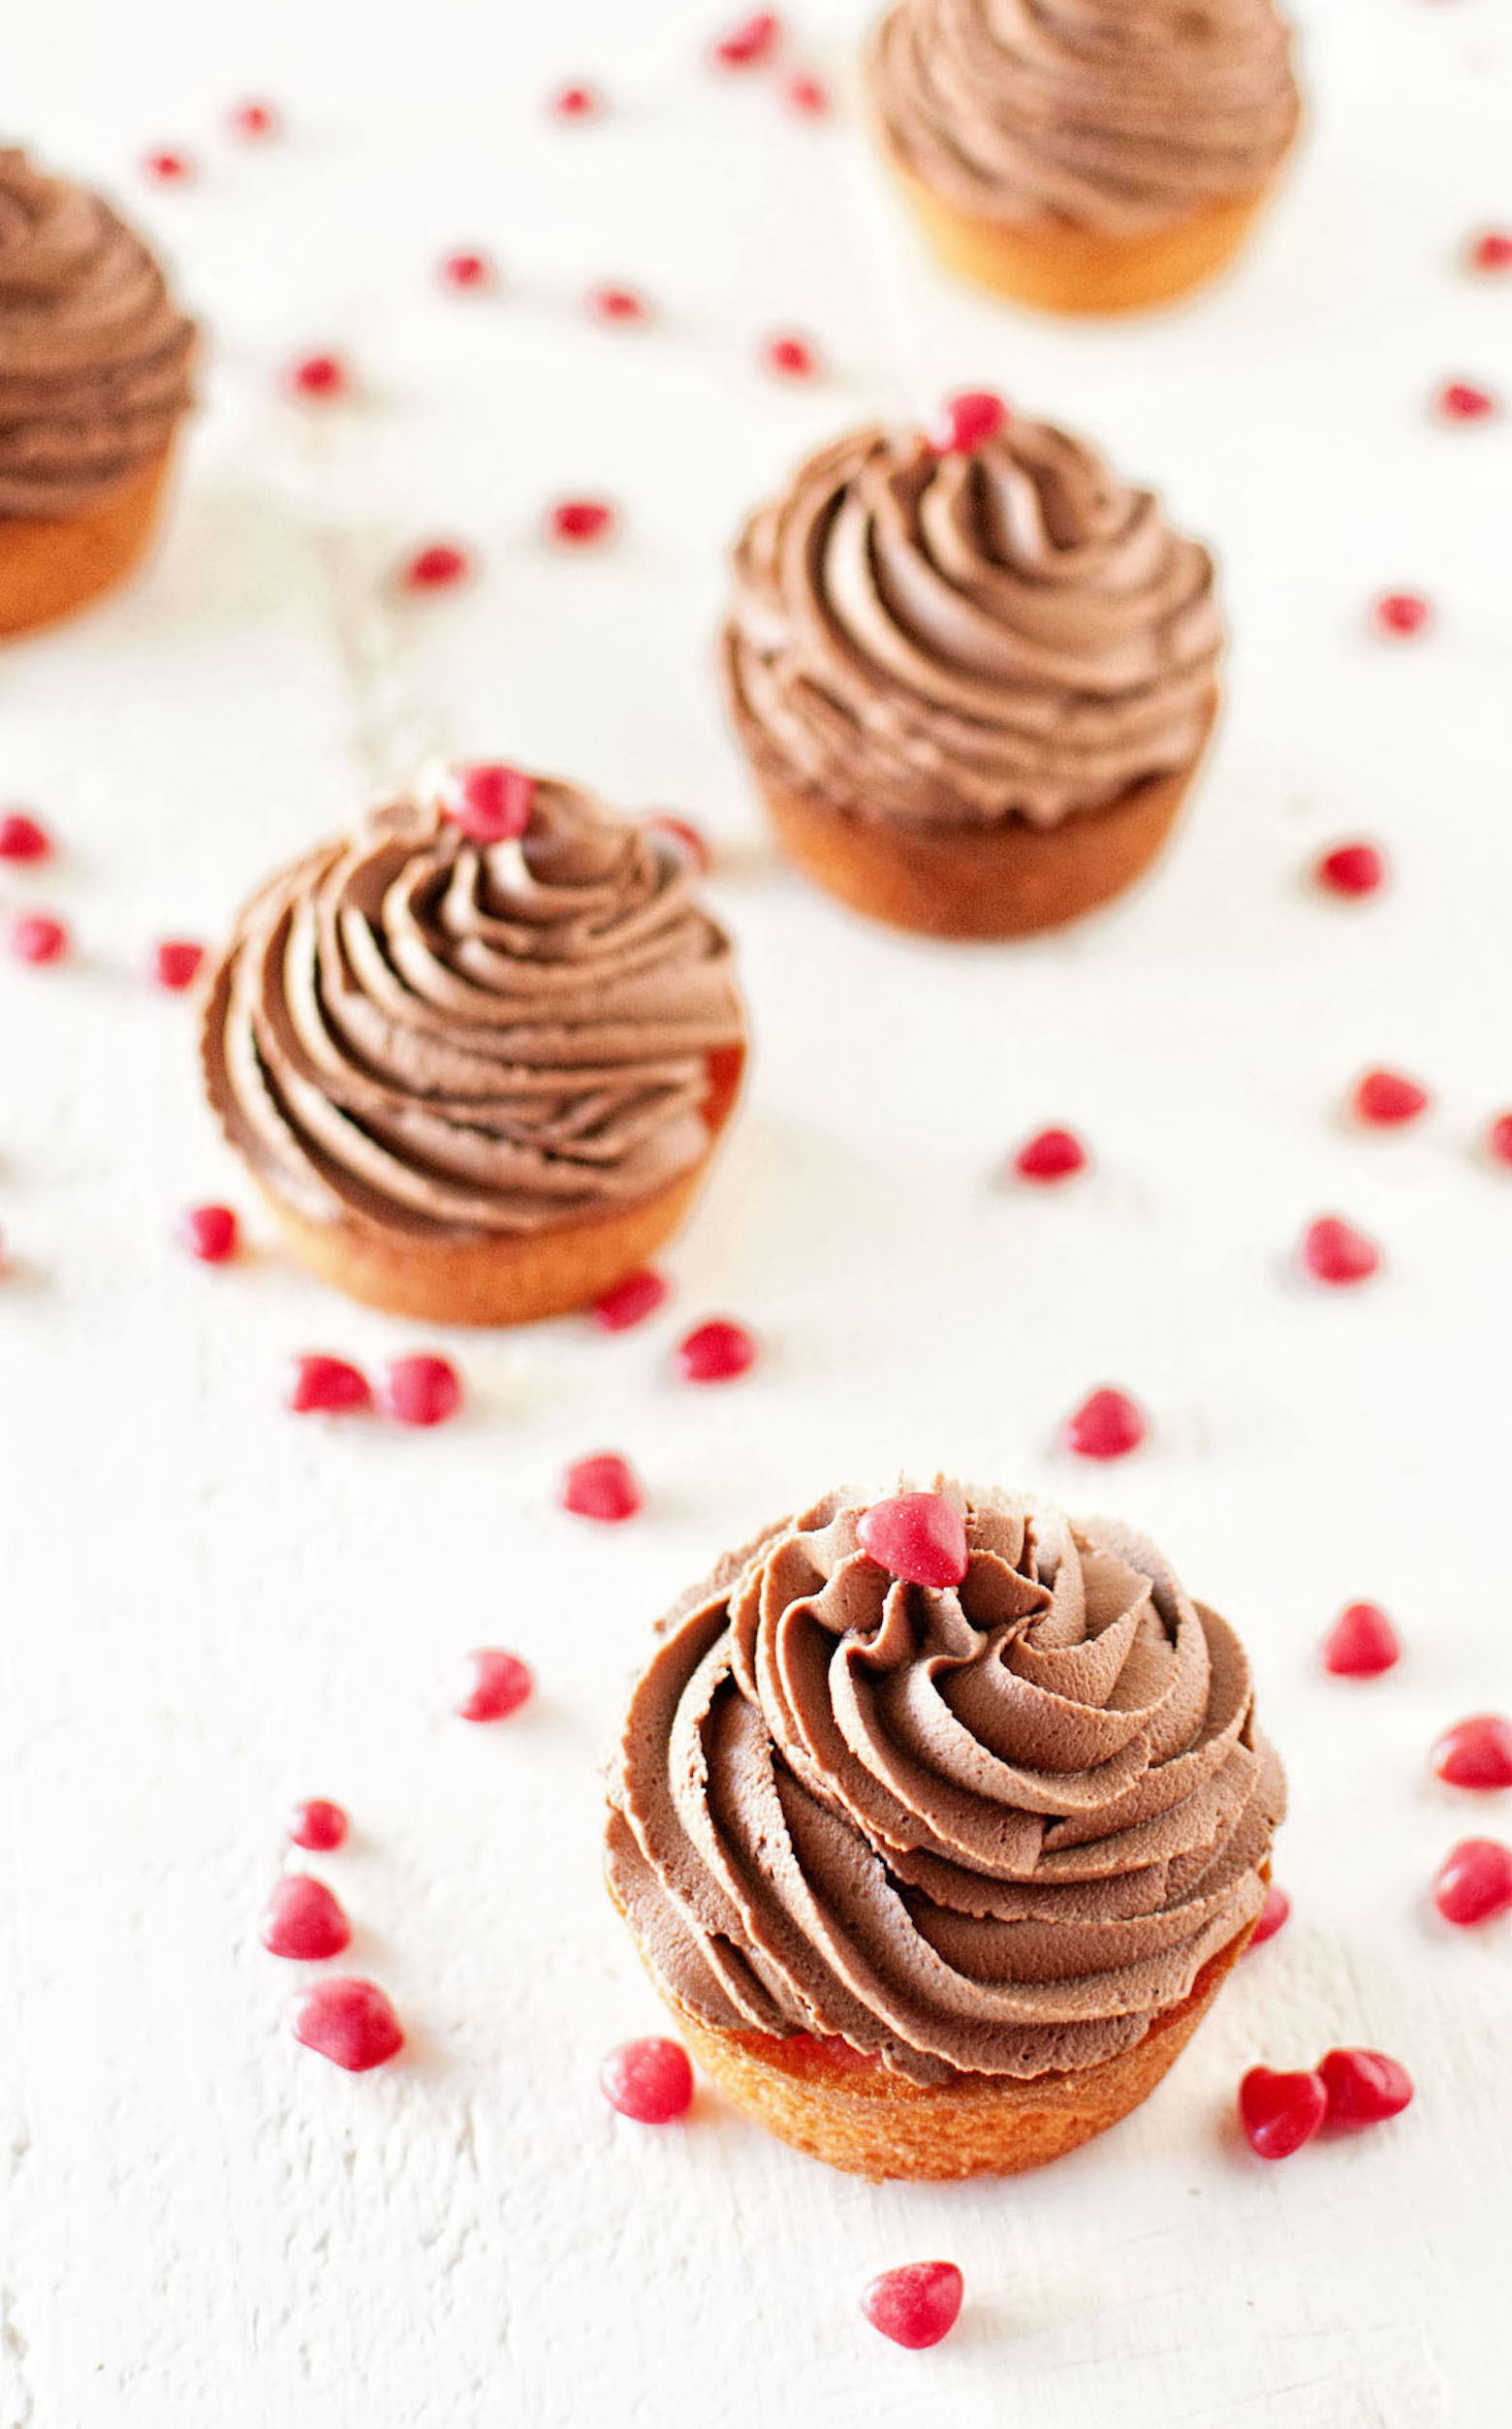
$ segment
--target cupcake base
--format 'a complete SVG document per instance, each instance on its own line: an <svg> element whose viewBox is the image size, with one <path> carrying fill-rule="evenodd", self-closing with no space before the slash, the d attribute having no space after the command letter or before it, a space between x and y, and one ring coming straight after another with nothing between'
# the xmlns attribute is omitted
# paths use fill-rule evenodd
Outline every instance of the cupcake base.
<svg viewBox="0 0 1512 2429"><path fill-rule="evenodd" d="M172 451L167 449L103 504L75 516L54 519L0 518L0 638L13 638L66 617L120 584L142 558L151 540L170 469Z"/></svg>
<svg viewBox="0 0 1512 2429"><path fill-rule="evenodd" d="M1057 826L1038 829L1018 818L992 828L968 825L908 828L848 815L758 767L758 781L785 854L816 882L858 912L897 929L957 940L1009 940L1066 924L1113 898L1133 883L1155 858L1176 821L1198 763L1196 758L1183 769L1144 781L1106 808L1070 817Z"/></svg>
<svg viewBox="0 0 1512 2429"><path fill-rule="evenodd" d="M1022 227L972 216L942 201L929 186L894 162L895 174L937 258L954 273L997 295L1046 310L1068 315L1111 315L1147 309L1180 299L1220 272L1241 249L1266 199L1267 189L1236 201L1212 205L1177 224L1141 236L1118 238L1075 226Z"/></svg>
<svg viewBox="0 0 1512 2429"><path fill-rule="evenodd" d="M702 1159L648 1199L539 1232L445 1243L383 1233L350 1222L319 1223L296 1214L266 1186L263 1192L291 1250L301 1263L350 1297L392 1313L434 1324L498 1328L583 1309L662 1247L688 1214L739 1093L744 1050L733 1047L710 1057L710 1091L704 1110L710 1136Z"/></svg>
<svg viewBox="0 0 1512 2429"><path fill-rule="evenodd" d="M1023 2172L1050 2163L1118 2124L1149 2097L1189 2040L1250 1938L1251 1924L1206 1964L1184 2002L1160 2016L1133 2048L1087 2069L1023 2080L965 2073L941 2086L918 2087L838 2043L712 2030L679 2006L672 2009L693 2058L735 2104L779 2139L839 2170L880 2180L942 2181Z"/></svg>

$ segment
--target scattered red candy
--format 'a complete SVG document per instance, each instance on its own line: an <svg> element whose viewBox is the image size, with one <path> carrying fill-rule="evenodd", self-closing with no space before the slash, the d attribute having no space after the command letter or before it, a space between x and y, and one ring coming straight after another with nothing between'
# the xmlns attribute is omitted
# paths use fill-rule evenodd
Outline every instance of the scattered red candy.
<svg viewBox="0 0 1512 2429"><path fill-rule="evenodd" d="M260 141L281 134L281 119L274 106L266 101L250 99L234 106L228 114L228 125L233 133L245 140Z"/></svg>
<svg viewBox="0 0 1512 2429"><path fill-rule="evenodd" d="M1261 2066L1247 2071L1240 2085L1239 2105L1241 2120L1246 2137L1257 2156L1270 2161L1294 2154L1314 2136L1323 2123L1328 2105L1328 2094L1319 2073L1312 2071L1274 2071Z"/></svg>
<svg viewBox="0 0 1512 2429"><path fill-rule="evenodd" d="M20 863L36 862L48 857L54 848L48 833L27 812L14 810L0 815L0 860Z"/></svg>
<svg viewBox="0 0 1512 2429"><path fill-rule="evenodd" d="M1375 601L1371 612L1373 624L1380 633L1393 638L1407 639L1422 636L1432 622L1433 612L1429 601L1418 593L1395 592L1382 595Z"/></svg>
<svg viewBox="0 0 1512 2429"><path fill-rule="evenodd" d="M474 569L468 553L455 543L431 543L416 552L401 569L400 580L402 586L408 590L425 592L455 586L469 578Z"/></svg>
<svg viewBox="0 0 1512 2429"><path fill-rule="evenodd" d="M462 1384L454 1367L446 1359L431 1353L416 1353L390 1362L380 1371L378 1400L384 1414L411 1427L429 1428L451 1420L462 1405Z"/></svg>
<svg viewBox="0 0 1512 2429"><path fill-rule="evenodd" d="M628 327L643 325L651 318L651 308L646 298L635 290L624 286L605 285L591 290L586 300L586 306L592 317L610 326Z"/></svg>
<svg viewBox="0 0 1512 2429"><path fill-rule="evenodd" d="M1104 1386L1094 1391L1066 1422L1063 1438L1068 1449L1079 1456L1100 1461L1110 1461L1131 1454L1144 1441L1149 1427L1144 1413L1132 1398L1117 1388Z"/></svg>
<svg viewBox="0 0 1512 2429"><path fill-rule="evenodd" d="M577 547L594 545L612 536L617 524L616 509L607 501L583 498L558 501L549 510L547 524L550 535L561 544Z"/></svg>
<svg viewBox="0 0 1512 2429"><path fill-rule="evenodd" d="M1498 1115L1493 1120L1487 1134L1487 1151L1495 1160L1512 1167L1512 1111Z"/></svg>
<svg viewBox="0 0 1512 2429"><path fill-rule="evenodd" d="M231 1208L216 1204L206 1204L188 1208L180 1217L176 1228L179 1244L192 1255L203 1262L217 1264L229 1261L236 1255L239 1240L237 1217Z"/></svg>
<svg viewBox="0 0 1512 2429"><path fill-rule="evenodd" d="M1052 1126L1034 1134L1018 1149L1013 1157L1013 1170L1020 1179L1036 1183L1054 1183L1084 1170L1089 1159L1084 1143L1069 1129Z"/></svg>
<svg viewBox="0 0 1512 2429"><path fill-rule="evenodd" d="M711 865L712 853L707 838L699 829L689 821L669 813L654 813L644 820L643 824L647 832L667 838L699 872L706 872Z"/></svg>
<svg viewBox="0 0 1512 2429"><path fill-rule="evenodd" d="M614 1453L600 1453L572 1464L564 1473L559 1494L561 1505L570 1512L609 1524L623 1522L636 1515L644 1504L640 1483L625 1459Z"/></svg>
<svg viewBox="0 0 1512 2429"><path fill-rule="evenodd" d="M349 1817L341 1806L329 1799L313 1798L299 1802L289 1815L287 1834L293 1844L306 1850L329 1852L340 1847L348 1835Z"/></svg>
<svg viewBox="0 0 1512 2429"><path fill-rule="evenodd" d="M304 357L291 365L288 376L290 388L300 397L318 401L332 401L346 394L350 386L350 374L341 359L329 353Z"/></svg>
<svg viewBox="0 0 1512 2429"><path fill-rule="evenodd" d="M142 163L144 174L154 182L166 185L177 184L187 180L193 175L193 167L187 156L180 151L163 149L146 154Z"/></svg>
<svg viewBox="0 0 1512 2429"><path fill-rule="evenodd" d="M500 763L464 763L451 769L441 787L440 804L445 814L475 841L489 844L518 837L528 830L537 792L536 778L517 769Z"/></svg>
<svg viewBox="0 0 1512 2429"><path fill-rule="evenodd" d="M868 2322L891 2341L909 2350L925 2350L941 2342L957 2321L964 2296L961 2271L953 2263L934 2261L910 2264L881 2273L870 2281L861 2296L861 2307Z"/></svg>
<svg viewBox="0 0 1512 2429"><path fill-rule="evenodd" d="M1402 1653L1400 1638L1389 1617L1379 1606L1364 1600L1345 1607L1325 1639L1322 1651L1323 1666L1331 1675L1355 1678L1380 1676L1397 1665Z"/></svg>
<svg viewBox="0 0 1512 2429"><path fill-rule="evenodd" d="M1447 1856L1434 1878L1433 1895L1436 1908L1446 1921L1459 1927L1472 1927L1512 1909L1512 1847L1489 1839L1468 1839L1458 1844Z"/></svg>
<svg viewBox="0 0 1512 2429"><path fill-rule="evenodd" d="M1288 1920L1291 1912L1291 1901L1286 1891L1272 1883L1267 1889L1263 1906L1247 1943L1248 1950L1257 1948L1278 1933Z"/></svg>
<svg viewBox="0 0 1512 2429"><path fill-rule="evenodd" d="M1512 1722L1500 1715L1475 1715L1456 1724L1439 1739L1433 1751L1433 1768L1440 1780L1454 1786L1479 1791L1496 1791L1512 1787Z"/></svg>
<svg viewBox="0 0 1512 2429"><path fill-rule="evenodd" d="M365 1376L354 1365L326 1353L307 1353L298 1356L293 1363L285 1403L294 1413L346 1413L366 1410L372 1406L372 1393Z"/></svg>
<svg viewBox="0 0 1512 2429"><path fill-rule="evenodd" d="M681 2044L664 2036L649 2036L617 2046L606 2059L600 2072L600 2086L608 2101L619 2114L638 2123L658 2126L677 2121L687 2113L695 2092L691 2063Z"/></svg>
<svg viewBox="0 0 1512 2429"><path fill-rule="evenodd" d="M493 290L498 284L497 273L490 257L481 251L465 250L453 253L443 258L439 268L439 276L443 285L457 292L474 294Z"/></svg>
<svg viewBox="0 0 1512 2429"><path fill-rule="evenodd" d="M1467 254L1469 266L1480 273L1498 274L1512 270L1512 234L1499 229L1483 231L1471 240Z"/></svg>
<svg viewBox="0 0 1512 2429"><path fill-rule="evenodd" d="M781 22L774 13L761 13L734 27L714 43L711 53L717 64L727 68L741 69L763 63L773 53L781 38Z"/></svg>
<svg viewBox="0 0 1512 2429"><path fill-rule="evenodd" d="M1299 1253L1304 1269L1319 1282L1334 1287L1351 1287L1372 1277L1381 1265L1381 1250L1365 1232L1339 1215L1326 1215L1313 1220L1304 1235Z"/></svg>
<svg viewBox="0 0 1512 2429"><path fill-rule="evenodd" d="M866 1509L857 1525L858 1543L866 1557L902 1581L936 1590L958 1587L968 1571L968 1548L963 1515L941 1495L913 1491L885 1498Z"/></svg>
<svg viewBox="0 0 1512 2429"><path fill-rule="evenodd" d="M151 973L156 984L170 992L183 992L192 986L199 975L205 957L205 947L197 942L185 939L165 939L158 942L152 951Z"/></svg>
<svg viewBox="0 0 1512 2429"><path fill-rule="evenodd" d="M263 1945L277 1957L305 1962L326 1961L338 1955L351 1943L352 1927L338 1900L323 1882L306 1875L289 1875L279 1881L269 1902L262 1931Z"/></svg>
<svg viewBox="0 0 1512 2429"><path fill-rule="evenodd" d="M832 104L828 88L813 75L803 74L790 78L785 89L785 97L789 106L800 114L810 116L822 116L828 112Z"/></svg>
<svg viewBox="0 0 1512 2429"><path fill-rule="evenodd" d="M683 1379L697 1383L716 1382L735 1378L751 1369L760 1353L756 1339L746 1328L731 1319L710 1319L688 1333L678 1344L675 1358Z"/></svg>
<svg viewBox="0 0 1512 2429"><path fill-rule="evenodd" d="M459 1717L471 1722L491 1722L510 1717L531 1697L534 1681L529 1667L515 1654L496 1648L481 1648L469 1655L467 1662L468 1685L456 1709Z"/></svg>
<svg viewBox="0 0 1512 2429"><path fill-rule="evenodd" d="M565 122L584 121L603 115L605 105L603 96L594 88L580 82L561 86L552 96L549 105L551 114Z"/></svg>
<svg viewBox="0 0 1512 2429"><path fill-rule="evenodd" d="M603 1295L593 1308L593 1320L603 1331L617 1332L637 1325L656 1311L668 1298L670 1286L662 1276L650 1268L643 1268L631 1273Z"/></svg>
<svg viewBox="0 0 1512 2429"><path fill-rule="evenodd" d="M292 2031L298 2041L348 2071L365 2072L392 2060L403 2046L404 2035L391 2001L377 1984L353 1976L328 1976L311 1984L297 2003L292 2016Z"/></svg>
<svg viewBox="0 0 1512 2429"><path fill-rule="evenodd" d="M819 357L811 342L795 334L780 334L766 340L762 349L762 360L766 367L778 376L799 381L805 381L816 377L820 369Z"/></svg>
<svg viewBox="0 0 1512 2429"><path fill-rule="evenodd" d="M1454 381L1443 386L1438 393L1435 401L1438 412L1446 419L1458 423L1473 423L1493 418L1499 410L1496 396L1480 385L1465 381Z"/></svg>
<svg viewBox="0 0 1512 2429"><path fill-rule="evenodd" d="M930 445L938 455L972 453L997 435L1010 418L1003 398L991 392L964 392L946 400L941 417L929 434Z"/></svg>
<svg viewBox="0 0 1512 2429"><path fill-rule="evenodd" d="M1341 2131L1359 2130L1401 2114L1411 2101L1415 2093L1411 2078L1402 2065L1379 2051L1339 2048L1329 2051L1318 2064L1317 2073L1327 2096L1326 2125L1332 2129Z"/></svg>
<svg viewBox="0 0 1512 2429"><path fill-rule="evenodd" d="M1403 1074L1376 1068L1365 1074L1357 1084L1352 1096L1352 1108L1357 1119L1372 1126L1392 1127L1403 1124L1419 1117L1432 1102L1429 1089Z"/></svg>
<svg viewBox="0 0 1512 2429"><path fill-rule="evenodd" d="M22 915L13 922L10 931L10 946L16 958L38 966L53 963L64 958L69 950L69 933L63 923L50 916L34 913Z"/></svg>
<svg viewBox="0 0 1512 2429"><path fill-rule="evenodd" d="M1326 890L1342 897L1363 898L1378 892L1388 876L1388 863L1382 848L1367 840L1357 840L1332 848L1317 861L1313 871L1316 882Z"/></svg>

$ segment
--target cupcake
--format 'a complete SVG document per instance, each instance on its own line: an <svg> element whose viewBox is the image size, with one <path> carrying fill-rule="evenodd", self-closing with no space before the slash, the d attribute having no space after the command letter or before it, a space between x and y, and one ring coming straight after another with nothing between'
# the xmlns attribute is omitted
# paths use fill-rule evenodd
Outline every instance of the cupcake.
<svg viewBox="0 0 1512 2429"><path fill-rule="evenodd" d="M163 495L175 433L190 405L194 327L173 301L152 254L104 200L72 182L41 172L18 150L0 150L0 635L13 636L64 615L119 583L144 553Z"/></svg>
<svg viewBox="0 0 1512 2429"><path fill-rule="evenodd" d="M877 1503L835 1493L725 1560L673 1609L631 1699L613 1774L607 1871L612 1893L694 2056L736 2103L785 2141L837 2167L877 2179L1009 2174L1048 2162L1100 2133L1143 2102L1188 2040L1248 1940L1265 1897L1272 1834L1285 1808L1281 1768L1254 1724L1248 1663L1230 1626L1188 1595L1152 1546L1110 1521L1078 1525L1013 1496L940 1483Z"/></svg>
<svg viewBox="0 0 1512 2429"><path fill-rule="evenodd" d="M686 1214L735 1100L743 1057L743 1024L727 937L700 903L687 862L667 838L617 818L579 788L493 766L456 771L436 802L407 801L373 814L350 839L324 844L269 882L244 910L209 993L201 1046L206 1088L226 1136L250 1168L298 1256L351 1296L397 1313L442 1322L498 1326L585 1307L660 1246Z"/></svg>
<svg viewBox="0 0 1512 2429"><path fill-rule="evenodd" d="M1287 23L1267 0L900 0L879 26L869 63L873 104L887 153L933 246L949 268L1004 296L1060 312L1115 312L1155 304L1180 296L1221 268L1240 247L1297 132L1301 111Z"/></svg>
<svg viewBox="0 0 1512 2429"><path fill-rule="evenodd" d="M914 428L865 427L818 453L747 525L735 551L733 606L722 649L732 717L785 849L803 868L854 908L895 926L951 937L1011 937L1068 921L1121 891L1148 866L1173 825L1214 720L1222 632L1208 552L1170 527L1154 495L1119 480L1090 446L1046 424L1009 415L994 396L957 396L933 437Z"/></svg>

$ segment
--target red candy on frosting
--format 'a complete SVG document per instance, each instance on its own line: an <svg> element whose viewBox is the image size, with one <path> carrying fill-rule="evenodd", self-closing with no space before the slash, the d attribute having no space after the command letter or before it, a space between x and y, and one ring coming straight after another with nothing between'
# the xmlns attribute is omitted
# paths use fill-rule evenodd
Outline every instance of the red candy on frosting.
<svg viewBox="0 0 1512 2429"><path fill-rule="evenodd" d="M1512 1909L1512 1847L1490 1839L1467 1839L1453 1847L1434 1877L1433 1900L1442 1918L1460 1928L1473 1927Z"/></svg>
<svg viewBox="0 0 1512 2429"><path fill-rule="evenodd" d="M915 1491L898 1495L872 1504L858 1521L857 1534L862 1550L880 1566L904 1581L936 1590L960 1586L968 1572L968 1548L962 1513L942 1496Z"/></svg>
<svg viewBox="0 0 1512 2429"><path fill-rule="evenodd" d="M488 844L518 837L527 831L537 792L536 779L523 772L500 763L465 763L451 768L440 789L440 807L473 840Z"/></svg>

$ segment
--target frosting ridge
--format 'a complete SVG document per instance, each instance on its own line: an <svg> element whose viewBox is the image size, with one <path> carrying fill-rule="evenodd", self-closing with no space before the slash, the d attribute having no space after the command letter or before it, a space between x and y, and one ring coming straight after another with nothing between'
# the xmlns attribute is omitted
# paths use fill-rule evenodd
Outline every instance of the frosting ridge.
<svg viewBox="0 0 1512 2429"><path fill-rule="evenodd" d="M923 434L868 426L809 457L779 498L756 511L738 542L722 661L733 713L754 755L777 779L857 816L908 824L998 824L1016 816L1041 827L1110 804L1141 781L1186 766L1199 754L1214 713L1222 630L1208 552L1171 529L1153 494L1121 481L1090 446L1046 424L1015 416L974 452L937 454Z"/></svg>
<svg viewBox="0 0 1512 2429"><path fill-rule="evenodd" d="M1017 1498L938 1484L967 1527L968 1573L960 1588L928 1589L895 1580L858 1546L864 1500L835 1493L728 1559L673 1611L632 1697L613 1770L607 1861L611 1886L666 1995L716 2030L836 2035L920 2084L972 2071L1024 2078L1090 2066L1132 2046L1260 1911L1272 1834L1285 1808L1281 1767L1254 1724L1248 1665L1234 1631L1186 1593L1152 1546L1107 1521L1080 1527Z"/></svg>
<svg viewBox="0 0 1512 2429"><path fill-rule="evenodd" d="M870 59L871 85L887 139L900 165L947 201L975 217L1022 226L1076 226L1113 237L1144 235L1215 205L1258 194L1294 140L1301 112L1288 26L1271 0L900 0L878 28Z"/></svg>
<svg viewBox="0 0 1512 2429"><path fill-rule="evenodd" d="M171 299L163 273L145 245L103 199L65 179L40 172L19 149L0 149L0 517L45 518L81 513L101 503L164 452L192 400L189 376L195 327Z"/></svg>
<svg viewBox="0 0 1512 2429"><path fill-rule="evenodd" d="M271 880L243 911L210 992L201 1047L208 1095L230 1141L280 1198L310 1219L444 1239L527 1232L647 1197L699 1161L709 1143L709 1057L741 1044L743 1029L727 937L699 904L688 868L676 849L566 783L539 780L524 834L490 845L474 842L437 805L406 801L373 814L351 838L325 845Z"/></svg>

